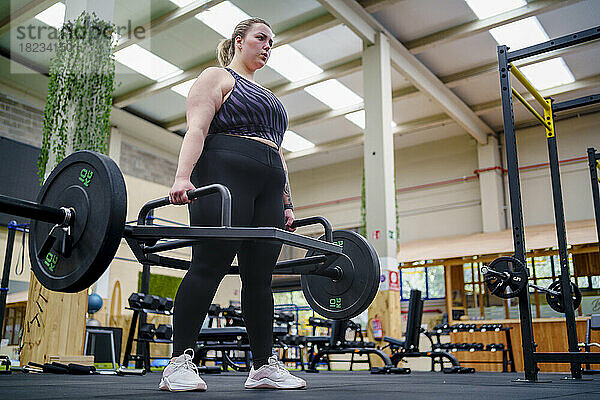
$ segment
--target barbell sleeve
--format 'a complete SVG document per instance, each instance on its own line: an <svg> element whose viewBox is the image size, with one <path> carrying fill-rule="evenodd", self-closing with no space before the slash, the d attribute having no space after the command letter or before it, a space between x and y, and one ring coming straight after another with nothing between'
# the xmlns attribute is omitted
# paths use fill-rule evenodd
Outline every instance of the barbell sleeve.
<svg viewBox="0 0 600 400"><path fill-rule="evenodd" d="M58 208L45 206L31 201L9 197L4 195L0 195L0 210L4 213L28 218L60 225L66 225L68 216L68 210L64 208Z"/></svg>
<svg viewBox="0 0 600 400"><path fill-rule="evenodd" d="M487 267L482 267L481 271L483 275L487 275L488 274L493 275L499 278L504 279L508 279L510 278L510 274L506 272L499 272L494 270Z"/></svg>

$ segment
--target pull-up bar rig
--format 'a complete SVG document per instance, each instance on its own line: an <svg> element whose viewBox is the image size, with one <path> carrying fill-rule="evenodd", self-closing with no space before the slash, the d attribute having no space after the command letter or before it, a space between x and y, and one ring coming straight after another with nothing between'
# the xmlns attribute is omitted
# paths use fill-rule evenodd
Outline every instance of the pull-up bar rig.
<svg viewBox="0 0 600 400"><path fill-rule="evenodd" d="M553 104L553 99L544 97L513 63L521 59L579 44L600 38L600 27L596 27L511 52L506 45L497 46L498 55L503 118L510 198L510 205L515 257L526 266L523 213L520 184L512 96L514 95L546 129L546 133L552 186L554 209L561 270L560 279L564 303L568 343L568 352L540 353L536 352L537 345L534 341L529 291L525 289L518 294L525 378L525 382L538 382L538 362L571 363L571 378L582 379L581 363L600 363L600 353L579 353L571 287L570 283L566 233L554 119L553 113L600 102L600 95L588 96L562 103ZM510 73L518 80L544 110L543 117L528 103L526 99L511 86Z"/></svg>

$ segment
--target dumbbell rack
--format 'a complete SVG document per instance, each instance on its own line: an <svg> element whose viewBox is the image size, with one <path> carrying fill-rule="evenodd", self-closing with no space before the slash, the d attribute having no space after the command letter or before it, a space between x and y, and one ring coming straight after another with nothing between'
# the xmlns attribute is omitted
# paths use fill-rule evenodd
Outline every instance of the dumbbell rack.
<svg viewBox="0 0 600 400"><path fill-rule="evenodd" d="M476 351L495 351L502 352L502 361L483 360L461 361L459 362L468 364L472 363L491 364L502 364L502 372L509 372L509 365L510 367L510 372L516 372L516 370L510 332L511 327L499 327L488 329L485 331L481 331L481 326L471 327L468 329L455 326L451 326L449 327L435 330L427 333L430 338L434 348L442 349L441 345L448 345L453 343L445 344L441 344L441 335L447 335L451 333L456 333L461 332L465 333L480 332L493 332L504 331L506 336L506 344L505 348L493 350L487 346L481 349L463 348L458 347L452 348L452 352L459 351L467 351L471 352ZM443 369L443 359L432 359L432 371L436 364L440 364ZM432 341L434 336L436 338L436 342ZM444 348L447 351L451 349Z"/></svg>
<svg viewBox="0 0 600 400"><path fill-rule="evenodd" d="M127 367L130 361L136 361L136 368L144 368L147 372L151 372L150 367L150 360L157 358L166 358L164 357L150 357L150 343L172 343L172 340L164 339L146 339L140 337L139 330L136 338L134 338L139 316L145 317L148 313L166 315L172 315L171 311L163 311L140 308L126 307L125 309L133 311L133 314L127 341L123 361L123 366ZM135 340L137 342L136 351L137 354L131 354L132 345Z"/></svg>

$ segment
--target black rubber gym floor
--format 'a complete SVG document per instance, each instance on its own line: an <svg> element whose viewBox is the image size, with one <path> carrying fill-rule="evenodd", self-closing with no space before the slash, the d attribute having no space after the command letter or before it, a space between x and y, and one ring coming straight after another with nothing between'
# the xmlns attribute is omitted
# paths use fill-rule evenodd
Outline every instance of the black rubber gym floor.
<svg viewBox="0 0 600 400"><path fill-rule="evenodd" d="M208 386L208 392L169 393L157 390L160 374L156 372L142 376L118 376L96 375L85 376L14 373L10 375L0 375L0 399L166 399L170 398L185 399L191 398L214 399L306 399L341 400L358 399L362 400L403 399L411 400L426 399L444 400L449 399L543 399L600 399L600 376L594 380L578 382L561 380L564 374L540 374L541 379L552 379L551 383L515 383L510 380L524 375L480 372L474 374L454 375L416 371L409 375L372 375L367 372L322 372L316 374L296 373L307 381L309 387L304 390L275 391L271 390L243 390L246 374L233 372L203 376Z"/></svg>

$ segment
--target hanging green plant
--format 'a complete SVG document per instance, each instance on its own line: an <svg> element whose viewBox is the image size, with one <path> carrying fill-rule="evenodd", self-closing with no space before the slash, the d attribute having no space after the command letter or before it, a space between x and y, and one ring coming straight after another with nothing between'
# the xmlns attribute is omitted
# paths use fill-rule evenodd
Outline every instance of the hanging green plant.
<svg viewBox="0 0 600 400"><path fill-rule="evenodd" d="M41 153L37 165L41 184L45 180L46 171L51 171L66 155L79 150L87 149L103 153L107 152L110 129L110 117L115 87L115 62L114 57L115 43L113 39L114 25L84 11L76 20L66 22L60 30L55 56L50 62L50 78L43 122Z"/></svg>

